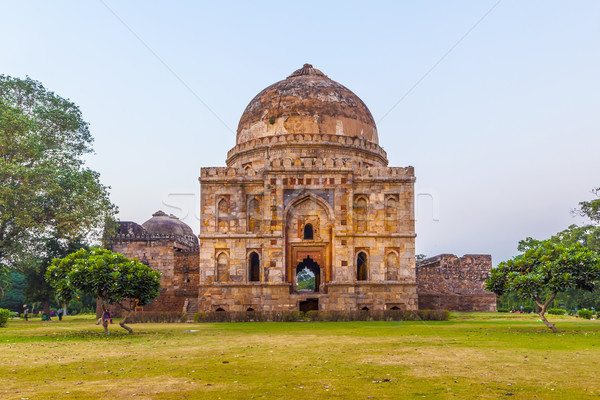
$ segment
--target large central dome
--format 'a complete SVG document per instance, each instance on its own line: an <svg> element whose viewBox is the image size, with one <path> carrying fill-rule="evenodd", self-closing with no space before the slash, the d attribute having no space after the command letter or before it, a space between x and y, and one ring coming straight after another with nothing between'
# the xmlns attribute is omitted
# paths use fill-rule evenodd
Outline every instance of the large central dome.
<svg viewBox="0 0 600 400"><path fill-rule="evenodd" d="M237 132L237 144L241 144L258 138L290 134L316 134L320 133L366 139L373 143L378 144L376 124L369 110L359 97L342 85L332 80L309 64L305 64L302 68L294 72L286 79L272 85L263 90L249 103L240 120Z"/></svg>

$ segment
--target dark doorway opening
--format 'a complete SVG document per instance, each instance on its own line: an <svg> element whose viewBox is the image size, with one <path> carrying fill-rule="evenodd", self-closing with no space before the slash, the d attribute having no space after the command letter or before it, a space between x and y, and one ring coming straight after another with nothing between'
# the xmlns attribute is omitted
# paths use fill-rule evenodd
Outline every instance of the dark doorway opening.
<svg viewBox="0 0 600 400"><path fill-rule="evenodd" d="M255 252L250 253L249 262L250 266L249 271L249 280L252 282L256 282L260 281L260 262L258 254Z"/></svg>
<svg viewBox="0 0 600 400"><path fill-rule="evenodd" d="M310 224L306 224L304 228L304 239L307 240L313 240L314 235L313 230L313 226Z"/></svg>
<svg viewBox="0 0 600 400"><path fill-rule="evenodd" d="M320 284L320 268L318 264L308 256L301 262L297 265L296 272L297 290L301 291L311 291L318 292Z"/></svg>
<svg viewBox="0 0 600 400"><path fill-rule="evenodd" d="M299 310L302 312L314 311L318 311L318 299L308 299L304 301L300 301L299 306Z"/></svg>
<svg viewBox="0 0 600 400"><path fill-rule="evenodd" d="M365 306L361 308L361 311L369 311L369 308Z"/></svg>
<svg viewBox="0 0 600 400"><path fill-rule="evenodd" d="M359 252L357 256L357 280L365 281L368 280L368 274L367 255L363 252Z"/></svg>

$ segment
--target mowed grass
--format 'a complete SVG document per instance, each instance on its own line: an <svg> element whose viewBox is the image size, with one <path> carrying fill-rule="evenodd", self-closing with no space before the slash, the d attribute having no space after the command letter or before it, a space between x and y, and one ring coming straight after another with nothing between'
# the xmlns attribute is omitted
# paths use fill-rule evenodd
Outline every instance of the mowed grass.
<svg viewBox="0 0 600 400"><path fill-rule="evenodd" d="M111 327L111 336L103 335L92 317L68 317L62 322L10 321L7 328L0 329L0 399L313 399L328 398L351 399L451 398L574 399L598 398L600 391L597 378L600 355L600 321L589 321L568 317L551 317L563 333L554 335L532 315L465 313L454 314L449 322L360 322L176 324L132 324L135 333L130 336L115 323Z"/></svg>

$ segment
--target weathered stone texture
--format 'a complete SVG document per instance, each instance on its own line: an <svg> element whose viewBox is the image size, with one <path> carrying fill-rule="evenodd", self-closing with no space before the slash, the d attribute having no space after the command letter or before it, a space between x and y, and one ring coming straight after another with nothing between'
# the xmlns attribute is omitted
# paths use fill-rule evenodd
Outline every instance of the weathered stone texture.
<svg viewBox="0 0 600 400"><path fill-rule="evenodd" d="M445 309L457 311L496 311L496 296L492 293L485 290L485 281L489 276L492 264L490 255L466 255L460 258L450 254L443 254L434 257L428 258L417 263L417 274L419 305L419 309Z"/></svg>

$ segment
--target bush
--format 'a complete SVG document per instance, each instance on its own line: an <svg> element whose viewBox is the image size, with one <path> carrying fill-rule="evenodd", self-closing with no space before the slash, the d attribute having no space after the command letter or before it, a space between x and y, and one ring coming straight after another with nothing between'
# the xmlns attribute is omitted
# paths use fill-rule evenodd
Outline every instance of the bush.
<svg viewBox="0 0 600 400"><path fill-rule="evenodd" d="M298 311L270 311L260 312L256 311L244 312L211 312L195 313L193 319L195 323L228 322L291 322L314 321L328 321L332 322L339 321L420 321L418 320L441 321L448 320L450 313L446 310L420 310L416 311L386 310L378 311L357 310L353 311L309 311L305 313Z"/></svg>
<svg viewBox="0 0 600 400"><path fill-rule="evenodd" d="M127 323L179 323L187 321L187 313L175 312L144 311L146 312L139 312L133 313L127 318Z"/></svg>
<svg viewBox="0 0 600 400"><path fill-rule="evenodd" d="M510 310L507 308L499 308L498 307L497 312L502 313L508 313Z"/></svg>
<svg viewBox="0 0 600 400"><path fill-rule="evenodd" d="M10 317L11 313L9 310L0 308L0 327L5 327Z"/></svg>
<svg viewBox="0 0 600 400"><path fill-rule="evenodd" d="M529 306L525 306L524 308L523 306L523 312L526 313L532 313L533 311L533 307Z"/></svg>
<svg viewBox="0 0 600 400"><path fill-rule="evenodd" d="M581 318L587 319L591 319L593 312L590 310L583 309L578 311L578 316Z"/></svg>
<svg viewBox="0 0 600 400"><path fill-rule="evenodd" d="M553 315L563 315L567 313L567 311L563 309L559 308L552 308L547 310L547 313Z"/></svg>

